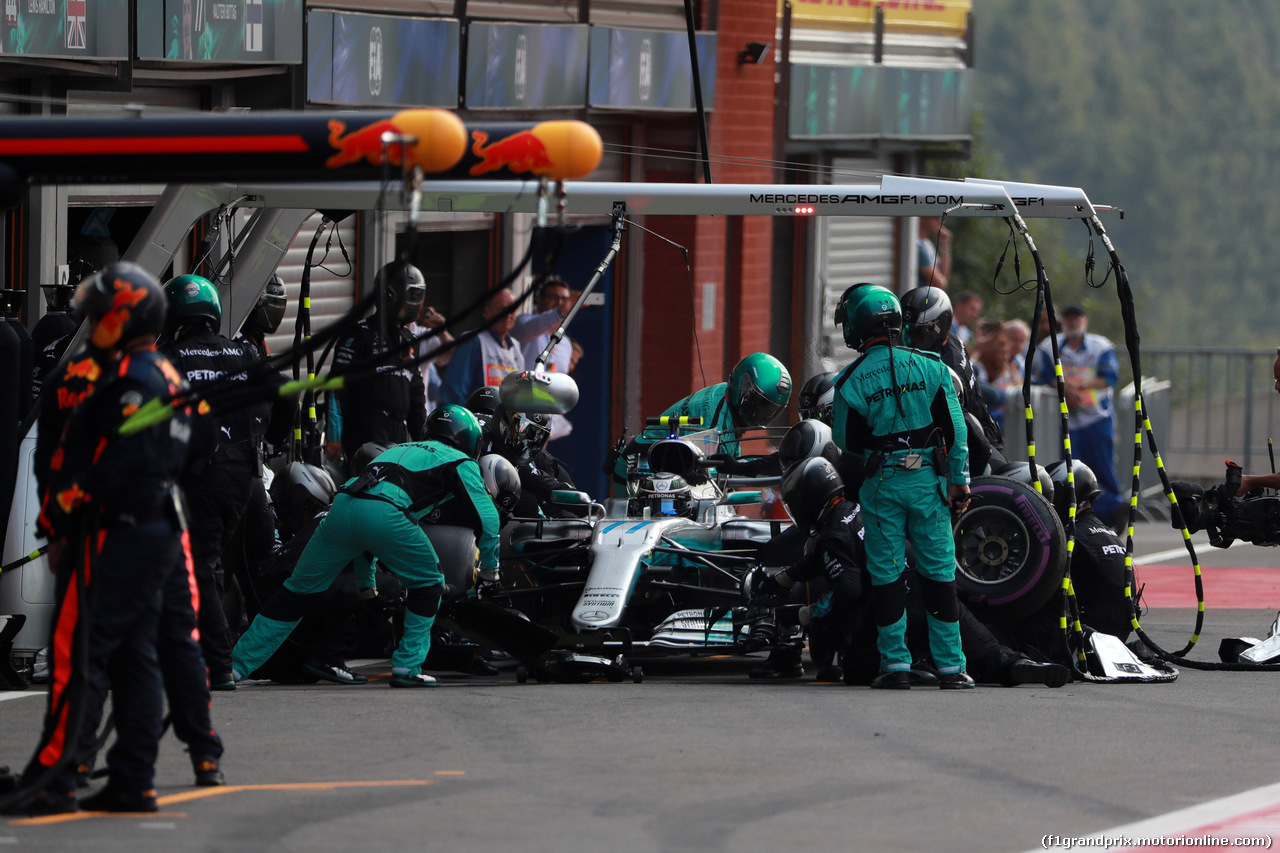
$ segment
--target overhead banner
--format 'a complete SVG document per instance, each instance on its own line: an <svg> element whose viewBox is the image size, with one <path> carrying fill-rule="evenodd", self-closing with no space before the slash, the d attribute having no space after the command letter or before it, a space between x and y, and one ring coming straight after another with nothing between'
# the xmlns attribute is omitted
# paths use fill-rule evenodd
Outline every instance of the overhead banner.
<svg viewBox="0 0 1280 853"><path fill-rule="evenodd" d="M4 0L4 17L0 32L0 55L28 58L49 57L102 60L122 60L129 59L128 0Z"/></svg>
<svg viewBox="0 0 1280 853"><path fill-rule="evenodd" d="M471 22L468 31L465 95L465 108L582 107L587 102L588 27L584 25L543 25L491 24Z"/></svg>
<svg viewBox="0 0 1280 853"><path fill-rule="evenodd" d="M460 59L460 23L453 19L427 19L313 10L308 15L307 102L360 106L387 105L457 108Z"/></svg>
<svg viewBox="0 0 1280 853"><path fill-rule="evenodd" d="M782 17L785 3L791 2L792 26L853 29L869 29L874 27L877 7L882 7L886 29L926 31L944 35L963 36L967 29L967 16L971 9L972 0L778 0L778 16Z"/></svg>
<svg viewBox="0 0 1280 853"><path fill-rule="evenodd" d="M138 59L198 62L301 65L303 8L302 0L138 0Z"/></svg>
<svg viewBox="0 0 1280 853"><path fill-rule="evenodd" d="M590 107L641 110L648 109L690 111L696 106L687 34L683 32L636 30L593 26L591 34ZM717 39L715 32L696 34L696 43L705 109L711 109L714 103Z"/></svg>
<svg viewBox="0 0 1280 853"><path fill-rule="evenodd" d="M791 69L790 112L788 119L788 134L792 139L870 137L920 138L970 137L973 103L971 70L936 70L893 68L882 66L839 66L793 65Z"/></svg>

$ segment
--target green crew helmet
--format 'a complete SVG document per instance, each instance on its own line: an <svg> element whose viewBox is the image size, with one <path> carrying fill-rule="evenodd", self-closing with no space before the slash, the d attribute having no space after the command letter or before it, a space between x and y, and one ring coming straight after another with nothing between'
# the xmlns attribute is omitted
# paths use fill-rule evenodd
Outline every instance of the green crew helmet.
<svg viewBox="0 0 1280 853"><path fill-rule="evenodd" d="M757 352L742 359L732 370L728 381L727 396L728 404L735 421L741 425L764 425L788 405L791 391L791 379L789 373L780 361L767 353Z"/></svg>
<svg viewBox="0 0 1280 853"><path fill-rule="evenodd" d="M194 321L203 320L215 333L220 326L222 314L220 297L214 285L204 277L189 274L173 278L163 286L167 302L166 335L171 338L182 327Z"/></svg>
<svg viewBox="0 0 1280 853"><path fill-rule="evenodd" d="M862 350L869 341L880 336L897 337L902 328L902 309L897 297L885 287L862 283L851 286L842 295L835 312L835 323L843 327L844 340L849 347Z"/></svg>
<svg viewBox="0 0 1280 853"><path fill-rule="evenodd" d="M482 433L481 428L474 414L462 406L454 404L438 406L428 417L426 423L426 438L446 443L474 459L478 457Z"/></svg>

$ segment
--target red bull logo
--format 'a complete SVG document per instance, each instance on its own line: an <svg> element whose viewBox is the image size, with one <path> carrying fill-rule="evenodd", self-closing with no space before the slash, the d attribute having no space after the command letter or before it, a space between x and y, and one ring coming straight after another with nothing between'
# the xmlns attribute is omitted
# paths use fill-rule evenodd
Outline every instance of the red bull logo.
<svg viewBox="0 0 1280 853"><path fill-rule="evenodd" d="M91 358L80 359L69 364L66 369L65 375L67 379L84 379L90 382L96 382L100 375L101 371L99 366L95 360Z"/></svg>
<svg viewBox="0 0 1280 853"><path fill-rule="evenodd" d="M472 154L482 160L469 169L469 175L478 176L504 168L513 173L529 173L539 177L549 175L555 166L545 144L532 129L516 133L487 145L489 137L486 132L477 130L472 133L473 143L471 147Z"/></svg>
<svg viewBox="0 0 1280 853"><path fill-rule="evenodd" d="M390 134L385 149L385 162L395 166L417 166L430 173L446 171L458 163L466 149L466 129L458 117L444 110L418 109L403 111L348 132L346 121L331 119L328 123L330 145L336 152L325 161L328 168L338 168L363 161L379 167L384 163L384 135Z"/></svg>
<svg viewBox="0 0 1280 853"><path fill-rule="evenodd" d="M487 131L477 130L472 132L471 154L480 160L469 168L469 175L478 176L504 169L513 174L524 174L558 180L581 178L593 171L602 159L603 146L599 134L589 125L575 120L553 120L539 123L528 129L519 131L491 143Z"/></svg>

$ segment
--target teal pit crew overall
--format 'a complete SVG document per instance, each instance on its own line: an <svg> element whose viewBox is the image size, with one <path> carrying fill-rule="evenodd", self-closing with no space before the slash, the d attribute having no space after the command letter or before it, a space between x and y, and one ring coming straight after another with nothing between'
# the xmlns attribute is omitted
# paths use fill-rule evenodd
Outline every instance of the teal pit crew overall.
<svg viewBox="0 0 1280 853"><path fill-rule="evenodd" d="M907 539L911 542L928 617L930 647L935 664L942 673L962 671L966 665L960 642L954 581L955 573L954 545L946 483L968 486L967 429L948 369L937 355L878 342L837 377L834 404L834 440L841 449L867 458L866 477L859 494L864 514L866 548L878 629L882 671L908 670L912 660L906 644L905 594L901 584Z"/></svg>
<svg viewBox="0 0 1280 853"><path fill-rule="evenodd" d="M392 658L392 672L398 675L417 675L427 655L432 627L445 582L434 550L421 524L444 523L472 527L476 532L482 570L497 570L500 522L476 461L457 450L436 440L395 445L372 461L365 476L347 482L301 555L297 567L282 589L269 600L233 649L232 662L236 674L247 677L277 650L305 614L307 598L327 590L346 563L355 561L359 589L375 588L374 567L369 554L400 579L407 592L404 634Z"/></svg>

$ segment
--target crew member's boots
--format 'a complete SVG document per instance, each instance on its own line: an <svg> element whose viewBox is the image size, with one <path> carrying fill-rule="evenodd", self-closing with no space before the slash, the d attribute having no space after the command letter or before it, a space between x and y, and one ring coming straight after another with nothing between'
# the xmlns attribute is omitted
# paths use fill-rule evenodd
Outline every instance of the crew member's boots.
<svg viewBox="0 0 1280 853"><path fill-rule="evenodd" d="M749 677L753 679L795 679L804 677L804 668L802 664L802 652L799 646L791 644L775 645L764 664L757 668L750 670Z"/></svg>

